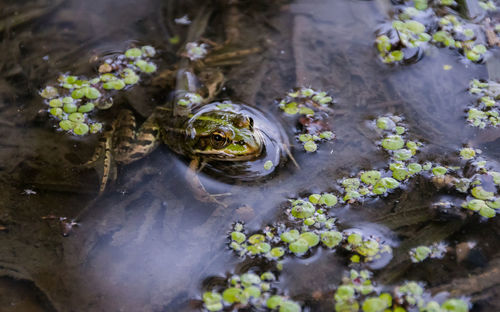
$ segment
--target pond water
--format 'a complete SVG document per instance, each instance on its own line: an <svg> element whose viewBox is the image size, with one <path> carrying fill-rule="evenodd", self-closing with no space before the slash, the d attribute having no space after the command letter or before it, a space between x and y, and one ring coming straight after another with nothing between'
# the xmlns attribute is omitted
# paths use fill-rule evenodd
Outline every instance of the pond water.
<svg viewBox="0 0 500 312"><path fill-rule="evenodd" d="M251 234L282 220L289 200L325 192L342 194L341 181L368 169L388 170L388 153L376 143L382 140L373 123L379 116L400 115L410 138L423 143L415 159L451 167L467 164L457 154L464 145L483 151L479 156L488 162L487 170L499 171L500 133L494 126L481 129L466 124L466 109L477 99L468 93L470 80L496 78L494 49L486 63L469 62L456 50L429 45L419 61L408 65L383 64L374 43L377 28L392 17L393 4L389 1L332 0L260 1L231 1L115 0L102 1L48 0L18 1L0 0L0 184L0 311L203 311L202 294L232 275L269 270L280 276L274 287L301 305L304 311L334 311L334 293L344 273L351 268L371 270L378 285L391 286L410 280L421 281L433 295L446 290L454 297L469 297L473 312L498 310L500 286L498 241L500 237L498 217L485 218L459 207L464 195L433 182L430 174L417 175L387 194L341 204L329 210L340 230L354 230L377 237L392 248L392 254L372 263L350 264L350 253L318 247L300 256L286 254L281 272L270 259L239 257L228 247L228 234L236 221L244 221L246 232ZM203 37L221 44L230 37L239 49L260 48L235 62L221 66L225 76L224 88L217 98L245 102L282 122L292 141L292 153L300 169L289 160L268 179L254 183L231 183L221 177L199 174L209 193L232 193L223 199L228 208L196 200L185 175L190 162L162 146L141 160L119 168L117 181L98 197L100 180L95 170L82 168L98 143L98 135L74 136L57 129L57 122L50 117L39 92L63 73L92 77L101 59L137 45L150 45L156 47L158 72L173 68L190 26L173 22L185 14L192 19L202 11L210 16ZM305 152L301 142L295 139L298 123L278 109L278 100L298 86L327 91L334 99L331 112L325 119L336 139L319 143L316 153ZM116 93L112 109L97 112L95 119L109 125L123 108L131 109L139 121L145 120L155 108L168 100L171 89L155 85L155 72L129 90ZM411 248L443 241L448 247L444 258L412 263L408 254ZM81 213L79 224L64 238L57 217L73 218ZM458 207L440 210L434 202L459 202Z"/></svg>

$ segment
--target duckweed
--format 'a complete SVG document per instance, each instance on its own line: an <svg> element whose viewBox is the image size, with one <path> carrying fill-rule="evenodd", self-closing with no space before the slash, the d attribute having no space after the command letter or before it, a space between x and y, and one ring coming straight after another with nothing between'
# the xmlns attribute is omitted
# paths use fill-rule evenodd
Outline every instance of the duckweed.
<svg viewBox="0 0 500 312"><path fill-rule="evenodd" d="M440 178L445 181L448 176L456 173L459 167L447 166L429 162L421 164L411 160L423 144L407 139L408 130L400 123L402 119L396 116L385 116L377 119L374 123L384 139L399 136L399 148L389 149L382 145L392 157L388 170L371 170L363 171L352 177L341 179L334 189L339 190L341 194L327 193L313 193L303 198L291 199L285 209L286 222L276 222L247 237L242 223L236 223L230 235L229 247L241 256L262 257L276 264L276 270L281 271L286 261L281 261L292 254L307 258L320 246L333 252L337 248L350 252L349 260L358 267L361 262L370 262L392 254L392 247L380 238L358 231L336 231L335 218L327 217L337 204L343 207L354 198L361 198L367 195L381 195L398 187L414 174L420 174L425 177ZM372 284L370 272L352 270L335 292L334 297L336 311L426 311L463 311L469 311L468 303L462 299L448 299L440 305L419 283L410 281L392 288L380 284L376 287ZM450 179L452 185L470 195L462 207L486 217L492 217L500 207L500 200L497 196L497 191L491 193L483 180L493 180L498 185L500 181L500 173L493 171L487 171L487 163L477 158L475 151L461 149L460 154L464 159L469 159L480 172L482 179L475 175L469 179ZM242 282L237 278L227 290L227 296L222 295L222 299L215 303L222 302L225 309L234 304L243 307L256 307L257 302L270 309L300 309L300 305L278 294L266 297L266 293L273 287L261 277L260 287L254 281L241 286ZM436 243L429 246L417 246L410 251L410 257L413 262L420 262L430 258L442 258L446 251L446 244ZM313 135L306 133L299 136L299 141L308 142ZM310 95L312 91L306 88L302 94ZM398 156L398 152L408 156Z"/></svg>
<svg viewBox="0 0 500 312"><path fill-rule="evenodd" d="M302 254L308 251L310 246L308 242L304 239L299 239L295 241L291 243L290 243L289 247L290 251L291 251L296 254Z"/></svg>
<svg viewBox="0 0 500 312"><path fill-rule="evenodd" d="M493 192L489 192L483 189L481 186L478 186L471 189L471 195L478 199L482 200L486 200L491 199L494 197L494 193Z"/></svg>
<svg viewBox="0 0 500 312"><path fill-rule="evenodd" d="M370 170L372 171L368 171L363 173L362 172L361 179L365 184L371 185L374 185L379 181L381 177L381 173L380 172L375 170Z"/></svg>
<svg viewBox="0 0 500 312"><path fill-rule="evenodd" d="M325 205L328 207L332 207L336 205L338 201L337 197L335 195L328 193L326 193L320 196L318 203L321 204Z"/></svg>
<svg viewBox="0 0 500 312"><path fill-rule="evenodd" d="M369 262L381 258L382 254L387 253L392 255L392 248L388 245L378 241L372 237L365 237L359 233L350 233L347 237L345 248L346 250L355 252L356 253L364 258L366 262Z"/></svg>
<svg viewBox="0 0 500 312"><path fill-rule="evenodd" d="M140 58L142 54L142 50L138 48L132 48L125 51L125 55L127 58L131 58L135 59L136 58Z"/></svg>
<svg viewBox="0 0 500 312"><path fill-rule="evenodd" d="M51 86L48 86L40 92L40 96L46 99L52 99L60 95L57 89Z"/></svg>
<svg viewBox="0 0 500 312"><path fill-rule="evenodd" d="M430 42L438 46L456 49L472 62L481 62L488 51L486 46L482 44L481 36L475 33L476 26L472 22L468 22L459 17L463 13L458 11L459 7L454 0L444 0L428 2L427 0L413 0L414 6L398 6L394 13L394 20L390 23L381 26L376 38L375 43L381 59L384 63L412 62L418 60ZM485 10L494 10L495 6L492 1L481 0L478 5ZM445 11L441 6L449 6Z"/></svg>
<svg viewBox="0 0 500 312"><path fill-rule="evenodd" d="M474 149L470 148L464 148L460 150L460 156L464 159L471 159L475 157L476 155L476 153Z"/></svg>
<svg viewBox="0 0 500 312"><path fill-rule="evenodd" d="M100 123L94 123L90 125L90 133L94 134L100 132L102 128L102 124Z"/></svg>
<svg viewBox="0 0 500 312"><path fill-rule="evenodd" d="M390 135L382 140L382 147L389 150L397 150L401 149L404 145L404 141L402 137L399 135Z"/></svg>
<svg viewBox="0 0 500 312"><path fill-rule="evenodd" d="M375 42L381 59L384 63L396 63L405 60L405 50L409 48L423 48L427 42L431 39L430 35L425 32L427 26L415 20L405 20L397 17L384 32L378 35Z"/></svg>
<svg viewBox="0 0 500 312"><path fill-rule="evenodd" d="M301 200L297 200L292 203L293 208L292 209L292 214L294 217L302 219L307 218L313 215L315 211L315 209L312 203Z"/></svg>
<svg viewBox="0 0 500 312"><path fill-rule="evenodd" d="M306 131L296 137L303 145L305 151L310 152L315 152L318 148L318 142L332 140L334 136L333 132L329 130L327 124L324 120L331 110L329 107L333 102L333 98L323 91L317 91L311 88L301 87L303 88L297 88L291 91L282 99L278 102L278 106L287 116L301 116L300 122Z"/></svg>
<svg viewBox="0 0 500 312"><path fill-rule="evenodd" d="M326 231L321 234L321 241L325 246L329 248L333 248L339 245L343 238L342 234L340 232L336 231Z"/></svg>
<svg viewBox="0 0 500 312"><path fill-rule="evenodd" d="M309 152L315 152L317 149L317 144L312 141L308 141L304 143L304 149Z"/></svg>
<svg viewBox="0 0 500 312"><path fill-rule="evenodd" d="M269 160L265 162L264 165L264 169L267 170L271 170L273 166L273 165L272 161Z"/></svg>
<svg viewBox="0 0 500 312"><path fill-rule="evenodd" d="M438 166L432 169L432 173L436 176L440 176L444 175L448 171L445 167L441 166Z"/></svg>
<svg viewBox="0 0 500 312"><path fill-rule="evenodd" d="M484 82L473 78L469 85L469 93L477 97L476 104L468 108L467 115L467 121L474 127L484 128L487 126L491 126L495 127L500 123L499 114L500 105L496 100L498 97L498 91L500 87L500 83L493 81L486 81Z"/></svg>
<svg viewBox="0 0 500 312"><path fill-rule="evenodd" d="M205 307L208 311L218 311L222 310L223 306L221 300L222 302L222 297L220 294L212 292L205 292L203 295L203 299Z"/></svg>
<svg viewBox="0 0 500 312"><path fill-rule="evenodd" d="M75 123L69 120L63 120L59 122L59 125L61 129L67 131L71 130L75 127Z"/></svg>
<svg viewBox="0 0 500 312"><path fill-rule="evenodd" d="M202 297L204 308L210 311L221 311L226 307L237 305L238 309L243 308L253 308L258 310L267 308L284 312L300 312L301 308L299 304L283 296L276 293L276 288L271 285L276 279L272 272L265 272L260 276L252 272L248 272L241 275L234 275L227 279L227 288L220 287L206 291Z"/></svg>
<svg viewBox="0 0 500 312"><path fill-rule="evenodd" d="M78 107L78 112L81 113L87 113L92 111L95 107L95 105L91 102L89 102L85 104Z"/></svg>
<svg viewBox="0 0 500 312"><path fill-rule="evenodd" d="M59 98L55 99L53 99L49 101L49 106L52 107L62 107L63 105L63 103L61 99Z"/></svg>
<svg viewBox="0 0 500 312"><path fill-rule="evenodd" d="M82 122L78 122L73 129L73 132L77 135L84 135L88 133L89 131L89 126L86 124Z"/></svg>
<svg viewBox="0 0 500 312"><path fill-rule="evenodd" d="M396 126L395 122L389 117L381 117L376 120L376 126L381 129L384 130L391 130L395 128Z"/></svg>
<svg viewBox="0 0 500 312"><path fill-rule="evenodd" d="M50 110L49 108L49 113L54 116L58 118L61 118L63 115L63 110L60 108L51 108Z"/></svg>
<svg viewBox="0 0 500 312"><path fill-rule="evenodd" d="M443 258L446 252L446 244L442 243L435 243L430 246L419 246L410 250L409 254L412 262L416 263L424 261L426 259L431 258L438 259Z"/></svg>
<svg viewBox="0 0 500 312"><path fill-rule="evenodd" d="M74 103L65 103L63 107L64 112L70 114L68 113L73 113L77 111L78 110L78 106Z"/></svg>
<svg viewBox="0 0 500 312"><path fill-rule="evenodd" d="M48 113L58 120L60 129L76 135L94 134L100 132L102 128L102 124L94 122L89 115L95 113L95 108L102 109L108 109L112 104L111 92L124 89L137 83L140 79L139 72L150 73L156 71L156 66L148 60L156 54L154 47L149 46L128 49L124 54L105 59L99 68L100 76L89 79L68 74L62 75L57 79L57 85L48 86L39 93L49 107Z"/></svg>

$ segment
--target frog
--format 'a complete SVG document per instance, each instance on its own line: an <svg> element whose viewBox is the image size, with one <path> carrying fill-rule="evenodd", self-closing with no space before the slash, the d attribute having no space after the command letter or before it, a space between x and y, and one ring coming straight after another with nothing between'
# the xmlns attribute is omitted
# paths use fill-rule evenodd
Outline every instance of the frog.
<svg viewBox="0 0 500 312"><path fill-rule="evenodd" d="M164 105L158 106L140 127L136 127L136 121L132 110L121 110L109 129L100 139L100 143L94 154L84 166L91 166L103 158L103 167L99 194L103 193L109 183L117 178L117 165L127 165L147 156L162 144L166 145L171 151L189 160L186 177L198 200L224 205L218 198L218 194L209 194L199 179L198 174L201 170L235 181L253 181L269 176L291 155L289 148L289 140L280 122L256 108L243 103L236 103L229 100L221 101L213 101L214 90L219 88L211 85L202 84L192 69L188 68L177 71L176 86L170 100ZM267 162L271 162L272 166L263 166ZM220 79L216 79L216 84L220 84Z"/></svg>

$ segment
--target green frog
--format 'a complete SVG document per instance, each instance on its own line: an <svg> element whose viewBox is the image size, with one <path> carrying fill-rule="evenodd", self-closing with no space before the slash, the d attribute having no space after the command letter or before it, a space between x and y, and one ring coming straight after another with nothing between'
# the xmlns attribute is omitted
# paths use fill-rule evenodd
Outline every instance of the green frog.
<svg viewBox="0 0 500 312"><path fill-rule="evenodd" d="M166 144L172 151L189 159L190 163L187 173L187 179L199 200L220 203L214 195L208 193L200 182L197 173L202 170L233 180L252 181L270 174L290 155L287 136L280 123L253 107L228 101L212 102L210 96L204 97L199 94L213 94L213 86L200 86L200 82L191 70L179 70L177 74L175 93L166 105L157 107L141 126L137 129L134 114L129 110L122 110L110 129L101 137L99 147L87 165L91 165L102 157L104 164L100 189L100 194L104 191L109 181L116 179L116 165L126 165L144 157L157 148L161 142Z"/></svg>

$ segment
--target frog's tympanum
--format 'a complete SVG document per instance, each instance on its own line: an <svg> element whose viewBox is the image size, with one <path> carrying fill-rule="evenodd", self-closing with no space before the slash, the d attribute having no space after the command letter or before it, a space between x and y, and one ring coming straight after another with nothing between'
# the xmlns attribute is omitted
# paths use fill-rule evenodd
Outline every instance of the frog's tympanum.
<svg viewBox="0 0 500 312"><path fill-rule="evenodd" d="M176 153L184 156L191 160L187 175L189 183L198 191L196 194L199 199L217 202L215 198L206 192L195 172L202 169L227 179L252 181L270 174L286 158L288 151L288 139L281 126L276 120L266 116L258 110L245 104L237 104L229 101L213 102L201 96L198 81L190 70L179 70L177 77L177 86L173 99L163 106L157 107L152 115L137 129L133 113L128 110L122 110L109 131L102 137L100 147L89 164L104 156L104 169L100 191L104 191L108 180L116 178L115 164L128 164L149 154L162 142ZM268 166L269 160L273 164L272 169Z"/></svg>

